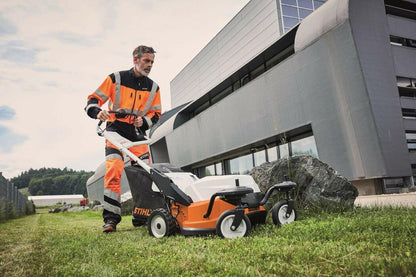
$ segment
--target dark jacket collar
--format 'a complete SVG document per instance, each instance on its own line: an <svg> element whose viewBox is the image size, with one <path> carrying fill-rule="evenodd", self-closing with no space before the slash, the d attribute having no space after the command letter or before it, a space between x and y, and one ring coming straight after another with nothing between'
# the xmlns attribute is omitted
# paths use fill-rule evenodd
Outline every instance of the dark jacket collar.
<svg viewBox="0 0 416 277"><path fill-rule="evenodd" d="M136 76L134 71L134 67L133 67L129 70L129 74L133 77L137 79L142 80L147 78L146 76L138 77Z"/></svg>

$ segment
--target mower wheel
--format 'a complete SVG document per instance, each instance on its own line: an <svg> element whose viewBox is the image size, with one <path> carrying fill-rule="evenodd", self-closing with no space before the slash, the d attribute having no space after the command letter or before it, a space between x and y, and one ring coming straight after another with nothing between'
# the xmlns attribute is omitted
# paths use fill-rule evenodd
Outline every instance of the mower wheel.
<svg viewBox="0 0 416 277"><path fill-rule="evenodd" d="M219 236L225 238L232 238L243 237L248 236L251 230L251 223L248 217L244 214L243 218L239 226L234 230L232 230L232 226L234 219L236 215L236 211L234 210L228 210L223 213L222 214L217 222L216 227L216 231Z"/></svg>
<svg viewBox="0 0 416 277"><path fill-rule="evenodd" d="M148 218L147 225L149 233L152 236L158 238L166 237L172 235L176 230L176 222L172 215L165 209L161 208L153 210Z"/></svg>
<svg viewBox="0 0 416 277"><path fill-rule="evenodd" d="M287 201L284 200L279 202L272 208L272 215L273 223L278 226L285 225L283 224L288 224L296 220L297 214L295 208L293 208L291 213L288 216L287 213L288 205Z"/></svg>

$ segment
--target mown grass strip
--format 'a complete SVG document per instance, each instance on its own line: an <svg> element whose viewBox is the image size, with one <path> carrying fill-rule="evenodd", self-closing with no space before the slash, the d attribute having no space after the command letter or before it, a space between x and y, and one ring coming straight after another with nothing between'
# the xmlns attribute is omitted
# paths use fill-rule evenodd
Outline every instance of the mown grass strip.
<svg viewBox="0 0 416 277"><path fill-rule="evenodd" d="M179 235L158 240L149 236L146 228L131 226L131 216L124 216L117 233L107 234L101 233L102 218L100 213L91 211L74 213L46 214L38 214L9 221L0 225L0 276L207 276L214 275L229 276L314 275L363 275L386 276L416 276L416 238L416 209L370 209L358 208L351 212L310 214L287 226L276 228L269 219L268 224L256 227L247 238L232 240L221 239L216 236L198 237L186 237Z"/></svg>

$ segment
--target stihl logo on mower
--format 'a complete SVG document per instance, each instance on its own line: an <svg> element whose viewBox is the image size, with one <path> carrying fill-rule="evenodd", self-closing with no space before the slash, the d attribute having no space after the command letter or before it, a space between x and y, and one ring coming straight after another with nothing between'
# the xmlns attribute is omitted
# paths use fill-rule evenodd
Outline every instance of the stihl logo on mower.
<svg viewBox="0 0 416 277"><path fill-rule="evenodd" d="M149 216L152 210L153 209L148 209L140 208L136 207L134 210L134 214L137 215L142 215Z"/></svg>

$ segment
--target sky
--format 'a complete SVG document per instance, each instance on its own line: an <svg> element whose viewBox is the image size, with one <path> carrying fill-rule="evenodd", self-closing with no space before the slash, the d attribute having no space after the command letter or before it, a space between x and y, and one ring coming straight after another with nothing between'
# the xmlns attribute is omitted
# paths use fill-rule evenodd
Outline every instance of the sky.
<svg viewBox="0 0 416 277"><path fill-rule="evenodd" d="M1 0L0 5L0 172L7 178L15 177L26 170L47 167L92 171L104 160L104 139L95 133L97 121L89 118L84 111L88 95L96 90L109 73L132 68L132 50L140 44L151 46L157 51L154 65L149 77L157 82L161 88L162 112L171 109L170 82L196 55L250 0L121 0L117 1L107 0Z"/></svg>

